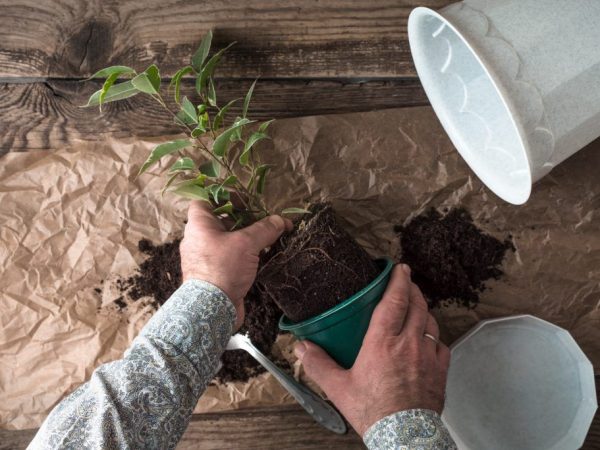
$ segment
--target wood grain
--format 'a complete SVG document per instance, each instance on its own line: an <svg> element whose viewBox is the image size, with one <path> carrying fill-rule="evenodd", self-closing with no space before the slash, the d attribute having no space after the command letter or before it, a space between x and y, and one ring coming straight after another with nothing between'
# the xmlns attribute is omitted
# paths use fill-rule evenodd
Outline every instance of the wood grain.
<svg viewBox="0 0 600 450"><path fill-rule="evenodd" d="M361 439L352 431L342 437L329 432L316 424L301 408L292 406L255 409L246 409L232 412L194 415L187 430L177 448L179 450L199 450L274 449L280 450L291 449L364 449ZM37 430L26 430L14 431L0 430L0 450L18 450L25 449ZM600 448L600 414L596 414L582 450L596 450ZM600 381L598 375L595 380Z"/></svg>
<svg viewBox="0 0 600 450"><path fill-rule="evenodd" d="M290 449L347 449L365 449L359 436L352 431L342 436L332 433L315 423L300 407L287 406L270 408L252 409L222 413L194 415L182 439L177 447L178 450L217 450L258 449L262 450L273 449L281 450ZM38 430L5 431L0 429L0 450L20 450L25 448Z"/></svg>
<svg viewBox="0 0 600 450"><path fill-rule="evenodd" d="M100 135L149 137L177 133L179 128L157 102L146 96L140 95L117 103L105 105L103 115L95 108L81 108L91 93L101 85L96 82L81 82L65 80L51 80L44 82L0 85L0 155L10 151L53 149L72 143L75 139L98 140ZM363 83L340 80L260 80L256 86L251 107L253 117L259 119L281 118L305 115L326 114L421 105L428 103L418 80L391 80L371 81ZM222 80L217 83L220 104L243 96L253 80ZM182 93L194 97L194 90L190 79L185 81ZM239 107L230 109L234 115L239 112Z"/></svg>
<svg viewBox="0 0 600 450"><path fill-rule="evenodd" d="M130 64L140 70L155 61L165 74L173 74L179 67L188 63L191 54L206 31L213 28L217 48L233 41L239 42L224 60L218 72L225 77L315 77L397 77L414 75L406 34L407 16L416 5L438 8L448 4L453 0L380 0L373 2L354 0L306 0L302 1L260 0L207 0L200 2L181 0L79 0L44 1L34 0L0 0L0 78L41 77L82 78L110 64Z"/></svg>

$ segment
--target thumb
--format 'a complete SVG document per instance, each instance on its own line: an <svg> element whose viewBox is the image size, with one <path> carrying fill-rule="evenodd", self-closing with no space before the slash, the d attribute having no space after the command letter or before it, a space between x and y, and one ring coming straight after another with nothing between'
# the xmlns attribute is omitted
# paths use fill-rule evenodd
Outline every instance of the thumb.
<svg viewBox="0 0 600 450"><path fill-rule="evenodd" d="M340 386L345 386L341 379L346 376L347 372L340 366L319 346L309 341L302 341L297 343L294 349L295 354L301 362L307 375L320 386L327 396L330 399L335 403L336 392Z"/></svg>
<svg viewBox="0 0 600 450"><path fill-rule="evenodd" d="M261 252L265 248L273 244L280 236L286 228L288 224L286 222L281 216L274 215L268 216L253 224L243 229L236 232L246 235L249 239L252 246L252 250L257 254Z"/></svg>

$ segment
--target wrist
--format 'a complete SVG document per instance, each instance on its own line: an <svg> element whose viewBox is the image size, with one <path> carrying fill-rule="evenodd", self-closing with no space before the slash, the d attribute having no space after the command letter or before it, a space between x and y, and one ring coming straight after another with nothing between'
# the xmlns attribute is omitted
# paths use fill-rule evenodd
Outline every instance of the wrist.
<svg viewBox="0 0 600 450"><path fill-rule="evenodd" d="M187 273L186 275L182 275L182 284L185 284L195 282L207 283L216 289L218 289L223 295L233 306L236 312L236 320L234 326L234 332L238 330L243 323L245 314L244 309L244 298L236 299L231 296L226 289L223 288L222 283L208 279L199 274L193 274Z"/></svg>
<svg viewBox="0 0 600 450"><path fill-rule="evenodd" d="M367 429L363 436L363 440L369 449L382 448L397 448L397 446L404 446L410 448L419 443L435 443L437 448L456 449L453 441L444 425L438 412L426 409L409 409L391 414L380 419Z"/></svg>

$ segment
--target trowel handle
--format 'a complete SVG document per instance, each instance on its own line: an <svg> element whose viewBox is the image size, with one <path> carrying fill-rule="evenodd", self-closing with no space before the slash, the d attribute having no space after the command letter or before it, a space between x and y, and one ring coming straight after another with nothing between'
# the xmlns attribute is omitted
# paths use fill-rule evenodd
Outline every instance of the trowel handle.
<svg viewBox="0 0 600 450"><path fill-rule="evenodd" d="M338 434L344 434L347 430L346 424L338 412L328 403L318 395L286 373L273 363L253 345L250 343L244 343L244 349L249 353L278 380L281 384L315 420L324 427Z"/></svg>

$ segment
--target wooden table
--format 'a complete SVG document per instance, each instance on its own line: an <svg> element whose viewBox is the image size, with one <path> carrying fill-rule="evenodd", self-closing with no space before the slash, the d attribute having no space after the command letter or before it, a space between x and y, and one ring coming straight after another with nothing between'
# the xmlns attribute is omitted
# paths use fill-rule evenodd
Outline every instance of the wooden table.
<svg viewBox="0 0 600 450"><path fill-rule="evenodd" d="M450 0L286 0L205 0L201 2L178 0L0 0L0 155L10 151L53 150L82 139L96 140L111 136L153 137L178 131L150 101L139 95L126 103L107 106L101 117L95 109L78 108L98 86L98 82L79 82L98 69L112 64L126 64L140 70L154 62L161 68L164 81L186 62L206 30L213 29L217 47L237 40L217 74L221 102L242 96L255 78L260 77L253 99L252 111L261 119L362 111L428 104L411 62L406 33L407 16L414 6L421 5L437 8L449 4ZM354 433L340 437L320 429L299 407L282 407L195 416L179 448L184 449L279 449L364 448ZM0 449L23 449L36 431L0 431ZM600 449L600 419L597 415L584 449ZM185 80L183 90L192 95L192 82Z"/></svg>

